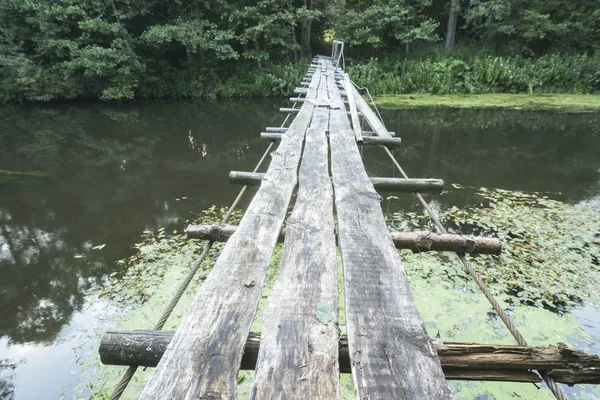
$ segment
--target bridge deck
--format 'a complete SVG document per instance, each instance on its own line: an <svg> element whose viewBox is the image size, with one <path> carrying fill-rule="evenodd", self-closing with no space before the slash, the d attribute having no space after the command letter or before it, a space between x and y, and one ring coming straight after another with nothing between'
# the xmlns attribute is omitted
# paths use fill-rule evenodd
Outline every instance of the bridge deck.
<svg viewBox="0 0 600 400"><path fill-rule="evenodd" d="M238 371L273 249L279 236L296 184L297 196L291 216L287 220L283 255L276 283L267 302L252 394L254 399L277 398L339 398L338 332L338 281L336 261L336 239L334 213L337 220L337 239L343 266L349 353L352 371L359 398L372 399L418 398L439 399L451 397L437 355L424 329L407 282L400 259L385 225L379 197L365 171L356 145L357 129L353 129L336 80L336 71L329 58L318 58L306 92L306 100L283 136L259 189L235 232L229 239L213 269L166 350L141 399L235 398ZM358 109L367 119L373 117L358 99L351 109L351 120ZM390 137L384 126L374 123L379 136Z"/></svg>

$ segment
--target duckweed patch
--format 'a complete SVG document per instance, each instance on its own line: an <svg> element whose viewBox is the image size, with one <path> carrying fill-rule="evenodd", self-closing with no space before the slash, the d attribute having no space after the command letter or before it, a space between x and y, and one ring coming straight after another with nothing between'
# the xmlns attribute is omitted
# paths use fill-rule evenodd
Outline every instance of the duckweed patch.
<svg viewBox="0 0 600 400"><path fill-rule="evenodd" d="M446 108L464 108L479 109L484 108L526 110L549 110L563 112L587 112L600 110L600 96L596 95L561 94L543 94L539 95L517 94L505 94L493 93L491 94L468 94L434 95L412 94L408 95L382 95L376 97L376 103L378 107L392 109L437 107Z"/></svg>
<svg viewBox="0 0 600 400"><path fill-rule="evenodd" d="M483 188L466 188L456 185L459 190L469 190L473 192L475 205L460 209L455 207L442 211L439 216L443 224L452 232L500 237L504 243L501 257L471 256L470 260L494 294L513 304L519 303L548 309L552 311L564 311L569 307L581 304L585 300L597 299L600 292L600 209L591 205L568 205L541 194ZM408 264L407 271L412 276L418 275L434 282L443 281L455 286L471 279L464 268L453 255L442 253L413 254L409 251L401 251L402 258ZM414 213L394 213L388 224L397 230L433 229L428 216ZM420 263L413 263L417 258Z"/></svg>

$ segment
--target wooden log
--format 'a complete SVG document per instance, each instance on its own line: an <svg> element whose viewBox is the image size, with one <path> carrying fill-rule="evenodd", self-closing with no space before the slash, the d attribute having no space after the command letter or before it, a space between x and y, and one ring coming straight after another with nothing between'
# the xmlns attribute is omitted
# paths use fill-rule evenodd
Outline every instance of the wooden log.
<svg viewBox="0 0 600 400"><path fill-rule="evenodd" d="M370 177L371 182L376 189L380 191L392 191L406 193L416 192L425 193L441 193L444 188L444 184L443 180L437 179L415 179Z"/></svg>
<svg viewBox="0 0 600 400"><path fill-rule="evenodd" d="M338 226L338 243L344 271L344 291L349 349L353 376L358 398L365 399L449 399L451 395L433 345L427 335L405 276L398 252L391 241L380 205L381 198L376 192L364 168L346 113L340 110L331 110L329 129L330 133L331 169ZM331 75L330 80L330 96L334 102L343 102Z"/></svg>
<svg viewBox="0 0 600 400"><path fill-rule="evenodd" d="M388 138L376 137L362 136L363 139L362 144L367 145L374 145L385 146L391 148L396 148L401 147L401 138Z"/></svg>
<svg viewBox="0 0 600 400"><path fill-rule="evenodd" d="M289 129L286 127L266 127L265 130L267 132L271 132L284 133Z"/></svg>
<svg viewBox="0 0 600 400"><path fill-rule="evenodd" d="M547 371L558 383L575 384L600 384L600 361L599 356L560 346L530 346L496 345L471 343L449 342L441 344L434 344L444 372L446 379L510 381L515 382L541 382L540 377L529 371L533 365ZM126 330L124 331L109 331L103 337L98 350L101 362L106 365L136 365L155 368L174 335L174 331ZM261 343L260 333L250 333L246 342L240 370L254 370ZM347 337L341 336L338 350L340 373L351 373L351 366L349 357Z"/></svg>
<svg viewBox="0 0 600 400"><path fill-rule="evenodd" d="M409 249L415 252L440 251L447 251L460 253L483 254L500 254L502 249L502 244L499 239L473 236L467 235L439 234L432 232L391 232L390 235L394 244L397 249ZM227 224L216 224L212 225L189 225L185 230L189 238L222 242L227 241L230 236L235 232L238 226ZM285 229L282 230L278 241L283 242L285 235Z"/></svg>
<svg viewBox="0 0 600 400"><path fill-rule="evenodd" d="M288 113L292 114L297 113L301 110L298 108L280 108L279 111L284 113Z"/></svg>
<svg viewBox="0 0 600 400"><path fill-rule="evenodd" d="M269 296L263 318L261 342L250 399L300 398L329 400L339 398L338 331L338 284L333 212L333 193L328 167L328 144L325 134L328 124L328 109L318 107L314 111L311 125L306 134L305 144L298 176L298 192L293 211L286 222L287 230L277 279ZM314 315L325 308L325 315L331 320L320 320Z"/></svg>
<svg viewBox="0 0 600 400"><path fill-rule="evenodd" d="M404 193L420 192L423 193L439 193L443 191L443 180L435 179L416 179L371 177L370 179L375 189L382 191L390 191ZM256 186L260 186L261 182L265 175L260 173L237 171L231 171L229 175L229 182L233 184L238 184Z"/></svg>
<svg viewBox="0 0 600 400"><path fill-rule="evenodd" d="M269 132L261 132L260 134L260 138L264 140L277 141L281 140L282 135L281 133Z"/></svg>
<svg viewBox="0 0 600 400"><path fill-rule="evenodd" d="M290 97L290 101L295 102L304 102L307 100L304 98L296 97L292 97L291 99Z"/></svg>
<svg viewBox="0 0 600 400"><path fill-rule="evenodd" d="M299 94L306 94L307 92L307 88L300 88L298 87L294 89L294 93Z"/></svg>
<svg viewBox="0 0 600 400"><path fill-rule="evenodd" d="M362 132L363 136L370 136L377 137L376 133L373 131L367 131L363 130ZM387 132L391 135L389 136L396 136L396 133L391 131L389 131ZM383 137L382 139L384 139Z"/></svg>
<svg viewBox="0 0 600 400"><path fill-rule="evenodd" d="M311 119L314 106L305 103L289 128L276 151L271 153L272 159L264 181L244 215L236 232L225 245L209 276L204 282L147 385L139 399L232 398L237 397L237 378L245 344L261 294L262 288L273 250L280 232L297 179L297 173L305 132Z"/></svg>

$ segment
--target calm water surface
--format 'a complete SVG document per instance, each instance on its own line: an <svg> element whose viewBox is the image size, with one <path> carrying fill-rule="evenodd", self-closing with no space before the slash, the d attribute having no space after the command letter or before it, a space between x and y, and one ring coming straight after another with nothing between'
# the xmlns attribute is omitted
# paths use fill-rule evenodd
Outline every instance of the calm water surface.
<svg viewBox="0 0 600 400"><path fill-rule="evenodd" d="M31 399L55 399L63 393L69 398L78 382L75 347L95 348L97 344L74 340L73 335L93 325L106 306L90 297L113 271L114 262L133 253L132 247L143 230L163 228L180 229L191 214L213 205L229 205L240 188L227 184L229 170L251 170L267 145L257 138L264 126L279 126L283 119L278 110L281 100L265 100L218 103L175 102L112 106L99 105L0 108L0 398ZM575 114L484 110L404 110L383 112L388 128L403 138L403 148L395 151L410 177L437 177L449 183L528 191L543 191L564 202L600 201L600 113ZM392 176L392 166L380 149L363 149L370 175ZM600 332L598 313L578 310L593 331ZM470 200L456 196L442 196L439 206L463 205ZM411 198L399 202L393 207L412 206Z"/></svg>

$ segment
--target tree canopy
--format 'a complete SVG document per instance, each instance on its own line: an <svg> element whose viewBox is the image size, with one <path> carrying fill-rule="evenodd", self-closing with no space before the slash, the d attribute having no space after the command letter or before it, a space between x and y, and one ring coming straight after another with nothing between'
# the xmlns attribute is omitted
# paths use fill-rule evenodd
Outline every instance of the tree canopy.
<svg viewBox="0 0 600 400"><path fill-rule="evenodd" d="M202 94L218 79L277 63L296 63L303 57L328 51L324 32L334 32L332 36L347 43L358 56L377 56L381 54L404 54L428 43L450 48L458 40L517 55L538 56L550 52L573 53L595 53L600 45L600 11L595 0L414 0L263 0L259 1L239 0L0 0L0 99L42 101L91 97L108 100L133 98L142 92L149 96L173 93L172 86L183 85Z"/></svg>

